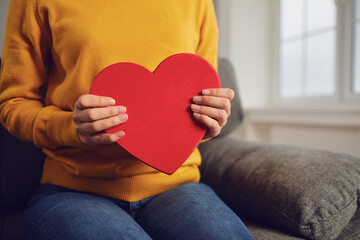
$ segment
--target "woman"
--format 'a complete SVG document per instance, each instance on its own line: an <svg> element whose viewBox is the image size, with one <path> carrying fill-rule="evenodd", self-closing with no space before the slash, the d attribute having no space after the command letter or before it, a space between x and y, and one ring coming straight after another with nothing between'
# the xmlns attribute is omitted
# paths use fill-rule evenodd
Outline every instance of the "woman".
<svg viewBox="0 0 360 240"><path fill-rule="evenodd" d="M127 122L126 107L108 97L87 94L94 78L104 68L116 62L135 62L153 71L162 60L174 54L184 52L196 54L206 59L216 68L218 34L214 10L210 0L129 0L115 1L79 0L75 1L55 0L11 0L9 8L3 53L0 86L0 100L1 122L12 134L24 140L33 141L36 146L43 149L47 156L44 166L41 185L30 201L28 209L24 217L24 228L27 239L246 239L253 239L241 221L214 193L209 187L199 183L200 176L198 168L202 159L197 148L182 166L171 176L157 171L138 160L114 143L126 134L122 131L112 134L104 133L105 129ZM230 115L230 103L234 93L229 89L204 89L201 95L194 97L191 107L195 118L209 129L204 138L216 137Z"/></svg>

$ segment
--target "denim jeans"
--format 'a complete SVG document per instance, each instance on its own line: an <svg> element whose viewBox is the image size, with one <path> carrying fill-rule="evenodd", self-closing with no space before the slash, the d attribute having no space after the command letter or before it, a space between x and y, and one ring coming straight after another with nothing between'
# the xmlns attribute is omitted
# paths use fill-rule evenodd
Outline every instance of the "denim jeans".
<svg viewBox="0 0 360 240"><path fill-rule="evenodd" d="M35 194L30 200L29 207L24 216L24 231L27 239L49 239L70 240L75 239L84 240L139 239L143 240L150 239L180 239L189 240L194 239L199 240L204 239L208 240L231 239L243 240L254 239L236 214L220 200L214 192L208 186L201 183L190 183L181 185L162 194L136 202L131 203L72 190L51 185L41 185Z"/></svg>

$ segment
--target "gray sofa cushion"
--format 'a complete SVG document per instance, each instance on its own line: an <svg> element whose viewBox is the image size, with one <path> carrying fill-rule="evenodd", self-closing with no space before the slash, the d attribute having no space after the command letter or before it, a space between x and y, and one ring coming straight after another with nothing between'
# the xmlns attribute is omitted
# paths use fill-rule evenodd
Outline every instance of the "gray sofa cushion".
<svg viewBox="0 0 360 240"><path fill-rule="evenodd" d="M267 240L271 239L282 240L305 240L305 238L294 235L289 233L284 230L281 230L275 227L270 226L265 224L262 224L258 221L254 221L243 216L241 218L248 229L252 234L256 240ZM335 240L359 240L360 236L359 237L360 215L360 209L358 209L348 225L343 229L341 233Z"/></svg>
<svg viewBox="0 0 360 240"><path fill-rule="evenodd" d="M268 145L253 143L226 138L205 142L199 147L203 157L202 172L202 181L211 185L232 208L239 213L248 215L256 219L282 228L301 235L309 239L318 240L322 239L327 240L336 239L354 215L358 207L360 183L360 158L338 153L316 150L311 150L295 147L286 146ZM360 227L356 234L360 235Z"/></svg>
<svg viewBox="0 0 360 240"><path fill-rule="evenodd" d="M253 221L241 215L241 219L256 240L307 240L303 237L300 237L293 234L291 234L283 230L266 225L258 221Z"/></svg>
<svg viewBox="0 0 360 240"><path fill-rule="evenodd" d="M360 238L360 213L359 202L358 204L358 208L355 214L351 220L350 222L336 239L337 240L359 240Z"/></svg>

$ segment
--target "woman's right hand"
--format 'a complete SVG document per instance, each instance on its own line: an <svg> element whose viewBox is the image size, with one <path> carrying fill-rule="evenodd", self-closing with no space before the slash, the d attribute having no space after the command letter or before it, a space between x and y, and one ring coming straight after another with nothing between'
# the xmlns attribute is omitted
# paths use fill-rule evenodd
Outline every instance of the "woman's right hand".
<svg viewBox="0 0 360 240"><path fill-rule="evenodd" d="M122 131L111 134L106 133L105 130L123 123L127 121L128 117L126 113L126 107L122 106L114 106L116 101L112 98L86 94L79 97L75 104L73 116L73 120L75 124L75 129L82 143L88 146L94 146L102 144L110 144L116 142L126 134Z"/></svg>

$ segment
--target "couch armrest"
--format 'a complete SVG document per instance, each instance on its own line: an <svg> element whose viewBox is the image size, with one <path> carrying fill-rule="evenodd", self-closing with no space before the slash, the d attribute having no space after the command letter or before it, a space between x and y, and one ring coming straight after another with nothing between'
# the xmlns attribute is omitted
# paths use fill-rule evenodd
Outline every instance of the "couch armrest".
<svg viewBox="0 0 360 240"><path fill-rule="evenodd" d="M360 191L360 158L340 153L289 146L255 143L229 138L215 138L214 140L201 144L199 148L203 157L203 162L201 168L202 177L201 181L211 186L226 203L238 213L248 215L256 219L272 224L310 239L335 239L350 221L358 207Z"/></svg>

